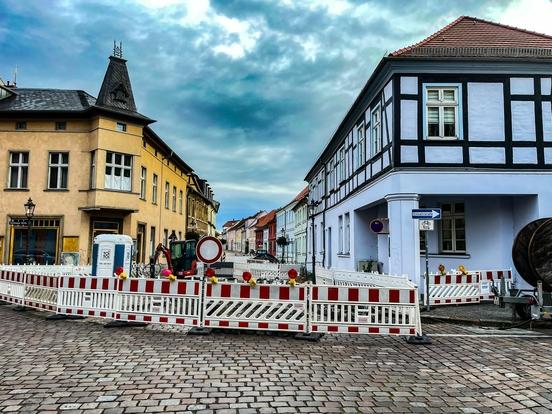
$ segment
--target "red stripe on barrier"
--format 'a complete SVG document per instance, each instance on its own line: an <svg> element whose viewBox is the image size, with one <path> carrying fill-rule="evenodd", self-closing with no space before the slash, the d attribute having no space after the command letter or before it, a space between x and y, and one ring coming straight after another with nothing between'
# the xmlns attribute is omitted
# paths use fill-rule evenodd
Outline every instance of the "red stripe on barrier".
<svg viewBox="0 0 552 414"><path fill-rule="evenodd" d="M130 320L134 321L135 319L136 321L136 315L129 314L128 316L127 314L127 319Z"/></svg>
<svg viewBox="0 0 552 414"><path fill-rule="evenodd" d="M79 315L83 315L84 313L82 309L77 309L77 314Z"/></svg>
<svg viewBox="0 0 552 414"><path fill-rule="evenodd" d="M210 326L210 321L209 320L205 320L204 323L205 326Z"/></svg>
<svg viewBox="0 0 552 414"><path fill-rule="evenodd" d="M261 286L259 290L259 298L262 299L270 299L270 287L268 286Z"/></svg>
<svg viewBox="0 0 552 414"><path fill-rule="evenodd" d="M337 301L339 296L339 289L337 288L328 288L327 291L327 296L328 296L327 300L332 301Z"/></svg>
<svg viewBox="0 0 552 414"><path fill-rule="evenodd" d="M497 273L497 277L498 279L502 279L504 277L503 272L504 271L498 271Z"/></svg>
<svg viewBox="0 0 552 414"><path fill-rule="evenodd" d="M467 275L467 283L472 283L472 275Z"/></svg>
<svg viewBox="0 0 552 414"><path fill-rule="evenodd" d="M259 322L258 325L259 329L268 329L269 325L268 323L264 322Z"/></svg>
<svg viewBox="0 0 552 414"><path fill-rule="evenodd" d="M445 302L446 303L451 303L451 300L450 299L446 299Z"/></svg>
<svg viewBox="0 0 552 414"><path fill-rule="evenodd" d="M280 287L279 290L279 300L289 300L290 290L290 288L288 287Z"/></svg>
<svg viewBox="0 0 552 414"><path fill-rule="evenodd" d="M245 298L250 298L250 286L248 285L241 285L240 288L240 298L244 299Z"/></svg>
<svg viewBox="0 0 552 414"><path fill-rule="evenodd" d="M103 311L102 311L99 313L100 317L107 317L107 312Z"/></svg>
<svg viewBox="0 0 552 414"><path fill-rule="evenodd" d="M225 284L227 285L221 285L221 297L231 297L231 285Z"/></svg>
<svg viewBox="0 0 552 414"><path fill-rule="evenodd" d="M168 323L168 317L164 316L160 316L162 317L159 317L159 322L162 323Z"/></svg>
<svg viewBox="0 0 552 414"><path fill-rule="evenodd" d="M328 326L328 332L338 332L338 326Z"/></svg>
<svg viewBox="0 0 552 414"><path fill-rule="evenodd" d="M389 333L394 334L400 334L400 328L389 328Z"/></svg>
<svg viewBox="0 0 552 414"><path fill-rule="evenodd" d="M130 280L130 284L129 289L130 292L138 292L138 285L139 281L135 279L134 280Z"/></svg>
<svg viewBox="0 0 552 414"><path fill-rule="evenodd" d="M143 319L144 319L145 322L151 322L152 320L152 316L150 315L144 315Z"/></svg>
<svg viewBox="0 0 552 414"><path fill-rule="evenodd" d="M145 292L148 293L154 293L154 281L152 280L146 280Z"/></svg>
<svg viewBox="0 0 552 414"><path fill-rule="evenodd" d="M194 293L195 295L199 295L200 289L200 284L199 282L195 282L194 289Z"/></svg>
<svg viewBox="0 0 552 414"><path fill-rule="evenodd" d="M355 326L349 326L347 329L348 332L351 333L357 333L359 332L359 328Z"/></svg>
<svg viewBox="0 0 552 414"><path fill-rule="evenodd" d="M185 295L187 290L187 283L185 282L177 282L178 284L177 289L177 293L181 295Z"/></svg>
<svg viewBox="0 0 552 414"><path fill-rule="evenodd" d="M81 289L85 289L86 287L86 279L84 278L80 278L79 281L79 288Z"/></svg>
<svg viewBox="0 0 552 414"><path fill-rule="evenodd" d="M451 284L451 277L450 275L446 275L445 278L445 284Z"/></svg>
<svg viewBox="0 0 552 414"><path fill-rule="evenodd" d="M102 281L102 290L109 290L109 279L105 278Z"/></svg>
<svg viewBox="0 0 552 414"><path fill-rule="evenodd" d="M411 328L409 332L411 336L412 335L415 335L415 329L413 328Z"/></svg>
<svg viewBox="0 0 552 414"><path fill-rule="evenodd" d="M88 316L94 316L94 311L90 310L88 312Z"/></svg>
<svg viewBox="0 0 552 414"><path fill-rule="evenodd" d="M287 324L280 323L276 326L278 326L278 330L287 330L289 329L289 325Z"/></svg>
<svg viewBox="0 0 552 414"><path fill-rule="evenodd" d="M389 299L390 303L400 303L400 291L398 290L392 289L394 290L389 290Z"/></svg>
<svg viewBox="0 0 552 414"><path fill-rule="evenodd" d="M176 324L185 324L185 319L181 318L176 318L176 321L175 319Z"/></svg>
<svg viewBox="0 0 552 414"><path fill-rule="evenodd" d="M229 325L229 321L219 321L219 326L222 327L228 327Z"/></svg>
<svg viewBox="0 0 552 414"><path fill-rule="evenodd" d="M493 276L492 272L488 271L487 270L486 275L487 280L493 280Z"/></svg>
<svg viewBox="0 0 552 414"><path fill-rule="evenodd" d="M357 302L359 299L359 289L357 288L349 288L348 291L348 300L351 301Z"/></svg>
<svg viewBox="0 0 552 414"><path fill-rule="evenodd" d="M96 278L92 278L91 281L91 289L97 289L97 280Z"/></svg>
<svg viewBox="0 0 552 414"><path fill-rule="evenodd" d="M247 322L239 322L238 325L240 328L247 328L249 327L249 323Z"/></svg>
<svg viewBox="0 0 552 414"><path fill-rule="evenodd" d="M412 289L409 293L409 303L415 303L415 298L416 292L413 290Z"/></svg>
<svg viewBox="0 0 552 414"><path fill-rule="evenodd" d="M68 288L73 290L74 286L75 281L73 277L69 277L68 280Z"/></svg>
<svg viewBox="0 0 552 414"><path fill-rule="evenodd" d="M161 284L161 292L164 294L168 294L170 291L170 281L162 281Z"/></svg>
<svg viewBox="0 0 552 414"><path fill-rule="evenodd" d="M317 288L316 286L312 288L312 299L314 300L318 300L318 286Z"/></svg>
<svg viewBox="0 0 552 414"><path fill-rule="evenodd" d="M305 292L305 289L302 287L300 287L299 290L299 300L304 300L305 294L304 296Z"/></svg>
<svg viewBox="0 0 552 414"><path fill-rule="evenodd" d="M311 330L314 332L318 331L318 327L316 325L312 325L314 326L311 326Z"/></svg>
<svg viewBox="0 0 552 414"><path fill-rule="evenodd" d="M369 327L368 330L369 333L378 333L380 332L380 328L376 327Z"/></svg>
<svg viewBox="0 0 552 414"><path fill-rule="evenodd" d="M440 285L441 280L441 276L435 276L435 279L434 284L438 285L439 283Z"/></svg>
<svg viewBox="0 0 552 414"><path fill-rule="evenodd" d="M456 278L456 283L458 284L462 283L462 275L457 275Z"/></svg>
<svg viewBox="0 0 552 414"><path fill-rule="evenodd" d="M369 302L379 302L379 290L375 289L369 289L368 292L368 296Z"/></svg>

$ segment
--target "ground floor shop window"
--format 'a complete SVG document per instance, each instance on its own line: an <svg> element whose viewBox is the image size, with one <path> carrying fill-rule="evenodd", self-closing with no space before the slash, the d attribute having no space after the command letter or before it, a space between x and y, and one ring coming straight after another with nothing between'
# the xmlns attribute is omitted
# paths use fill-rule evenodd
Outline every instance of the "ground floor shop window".
<svg viewBox="0 0 552 414"><path fill-rule="evenodd" d="M441 231L441 249L443 253L466 253L465 216L465 207L464 203L446 203L441 206L442 210Z"/></svg>
<svg viewBox="0 0 552 414"><path fill-rule="evenodd" d="M44 265L51 265L56 263L58 258L58 252L60 228L60 219L48 219L36 218L32 219L30 231L26 226L12 226L12 233L10 251L11 252L10 263L17 264L34 263ZM27 254L27 242L28 244L28 257Z"/></svg>

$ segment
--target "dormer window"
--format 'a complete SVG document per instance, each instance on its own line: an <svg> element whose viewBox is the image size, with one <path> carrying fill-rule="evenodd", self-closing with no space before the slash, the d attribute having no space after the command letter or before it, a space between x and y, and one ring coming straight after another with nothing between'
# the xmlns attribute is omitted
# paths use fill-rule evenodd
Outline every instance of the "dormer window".
<svg viewBox="0 0 552 414"><path fill-rule="evenodd" d="M460 137L459 126L460 112L459 108L460 96L460 87L453 84L449 85L443 85L425 85L425 136L429 139L456 139Z"/></svg>
<svg viewBox="0 0 552 414"><path fill-rule="evenodd" d="M117 131L121 132L125 132L127 131L127 127L126 123L117 122L117 123L116 127Z"/></svg>
<svg viewBox="0 0 552 414"><path fill-rule="evenodd" d="M112 90L111 95L113 100L122 103L126 104L128 100L129 95L126 89L122 83L120 83L117 87Z"/></svg>

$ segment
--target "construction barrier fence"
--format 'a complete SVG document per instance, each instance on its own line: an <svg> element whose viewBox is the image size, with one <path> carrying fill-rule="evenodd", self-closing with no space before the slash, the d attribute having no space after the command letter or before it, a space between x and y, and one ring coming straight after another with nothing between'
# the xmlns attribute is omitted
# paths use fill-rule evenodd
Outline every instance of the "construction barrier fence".
<svg viewBox="0 0 552 414"><path fill-rule="evenodd" d="M405 279L402 287L319 285L306 284L290 285L251 284L235 282L213 283L205 279L176 280L133 278L122 280L115 277L74 276L70 275L46 276L10 271L0 271L0 300L19 305L55 312L62 315L105 318L120 321L183 325L188 327L277 331L301 333L332 333L396 335L422 335L417 287Z"/></svg>

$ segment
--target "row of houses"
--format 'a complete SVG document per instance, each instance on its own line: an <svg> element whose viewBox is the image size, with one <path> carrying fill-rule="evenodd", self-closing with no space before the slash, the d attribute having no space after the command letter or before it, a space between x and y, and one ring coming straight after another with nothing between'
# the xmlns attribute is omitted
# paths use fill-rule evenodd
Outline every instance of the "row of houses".
<svg viewBox="0 0 552 414"><path fill-rule="evenodd" d="M93 239L99 234L127 234L134 239L135 261L148 262L159 243L168 244L170 239L182 239L191 231L204 235L215 235L216 217L219 207L210 184L201 177L150 126L155 121L138 112L125 60L119 48L111 55L97 98L82 90L24 88L0 80L0 170L5 187L0 202L0 262L7 263L37 262L43 264L62 263L65 257L81 263L90 263ZM26 211L24 207L32 199L33 211Z"/></svg>
<svg viewBox="0 0 552 414"><path fill-rule="evenodd" d="M395 51L382 59L312 166L306 176L310 198L317 206L313 225L308 227L309 253L314 252L317 264L330 268L361 270L367 262L376 262L383 272L406 275L415 282L419 281L427 248L430 272L436 272L441 263L447 268L490 269L513 268L511 246L517 232L533 220L552 216L552 37L463 15L447 26L418 43ZM435 220L433 231L420 231L418 220L413 219L412 210L422 208L441 208L442 220ZM374 219L389 225L370 227Z"/></svg>
<svg viewBox="0 0 552 414"><path fill-rule="evenodd" d="M221 238L225 240L226 250L245 254L249 254L253 251L257 252L263 250L284 262L305 263L307 244L307 212L308 188L304 188L296 197L283 207L268 212L260 211L253 215L239 220L231 220L223 224Z"/></svg>

